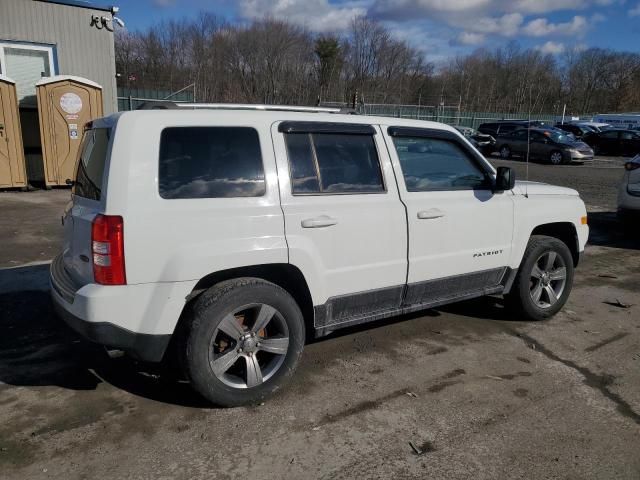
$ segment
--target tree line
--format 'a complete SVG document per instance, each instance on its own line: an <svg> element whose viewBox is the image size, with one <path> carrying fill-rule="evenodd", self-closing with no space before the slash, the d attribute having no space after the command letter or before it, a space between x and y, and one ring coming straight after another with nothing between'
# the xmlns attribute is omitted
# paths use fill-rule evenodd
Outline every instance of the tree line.
<svg viewBox="0 0 640 480"><path fill-rule="evenodd" d="M433 65L420 49L396 38L381 24L363 17L353 19L349 32L339 35L319 35L287 22L268 18L241 25L232 24L211 13L201 13L197 18L166 21L139 32L119 32L116 36L116 66L119 86L176 91L192 84L197 102L223 102L314 105L331 102L444 105L466 111L513 113L560 113L565 103L570 114L640 110L640 54L596 48L570 50L559 56L545 54L535 49L523 49L515 41L497 49L479 49L468 55L453 58L443 65Z"/></svg>

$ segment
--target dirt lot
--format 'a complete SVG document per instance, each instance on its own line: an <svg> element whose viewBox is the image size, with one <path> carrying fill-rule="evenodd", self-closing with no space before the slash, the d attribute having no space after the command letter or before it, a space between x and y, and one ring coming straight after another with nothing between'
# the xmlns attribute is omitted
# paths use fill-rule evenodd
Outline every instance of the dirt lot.
<svg viewBox="0 0 640 480"><path fill-rule="evenodd" d="M37 262L51 259L59 244L61 212L69 192L0 193L0 268L0 293L0 477L8 479L41 478L294 478L615 478L640 479L640 242L623 236L613 214L621 161L604 158L589 166L529 165L530 179L576 187L589 206L592 236L567 307L551 321L529 324L505 314L499 299L482 299L345 332L308 346L292 383L262 407L219 409L209 408L183 384L170 382L125 358L111 359L67 330L52 314L47 292L47 266ZM515 166L521 179L525 166L518 161L494 162Z"/></svg>

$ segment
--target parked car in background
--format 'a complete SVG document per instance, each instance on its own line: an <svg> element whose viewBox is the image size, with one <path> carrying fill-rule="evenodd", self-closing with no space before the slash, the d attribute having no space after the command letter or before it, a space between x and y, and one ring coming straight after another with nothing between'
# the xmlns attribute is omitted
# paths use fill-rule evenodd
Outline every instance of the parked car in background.
<svg viewBox="0 0 640 480"><path fill-rule="evenodd" d="M574 122L575 125L585 126L589 128L590 128L596 132L599 132L612 128L610 124L599 122Z"/></svg>
<svg viewBox="0 0 640 480"><path fill-rule="evenodd" d="M625 173L621 184L619 188L618 199L618 211L619 215L623 221L629 220L633 221L640 218L640 155L636 155L633 159L625 163Z"/></svg>
<svg viewBox="0 0 640 480"><path fill-rule="evenodd" d="M595 153L601 155L609 155L632 156L636 155L640 153L640 132L633 130L610 129L599 132L595 132L587 134L583 137L583 141L593 148Z"/></svg>
<svg viewBox="0 0 640 480"><path fill-rule="evenodd" d="M549 129L532 128L517 130L506 136L498 138L498 148L501 158L506 159L516 156L526 157L528 149L530 158L545 161L555 165L565 163L589 161L593 160L594 152L587 144L576 140L563 133Z"/></svg>
<svg viewBox="0 0 640 480"><path fill-rule="evenodd" d="M519 122L492 122L490 123L483 123L478 127L478 131L481 133L490 135L496 138L496 137L508 134L518 129L523 128L523 124Z"/></svg>
<svg viewBox="0 0 640 480"><path fill-rule="evenodd" d="M595 131L595 130L585 125L581 125L568 123L563 124L559 123L554 126L558 129L572 134L577 139L581 139L585 134L590 133Z"/></svg>
<svg viewBox="0 0 640 480"><path fill-rule="evenodd" d="M542 128L555 128L548 122L537 120L503 120L494 122L486 123L481 124L478 128L478 131L482 133L491 135L495 137L506 135L516 130L529 127Z"/></svg>
<svg viewBox="0 0 640 480"><path fill-rule="evenodd" d="M496 141L493 136L479 132L471 127L455 126L455 128L476 147L479 151L485 155L491 155L496 149Z"/></svg>

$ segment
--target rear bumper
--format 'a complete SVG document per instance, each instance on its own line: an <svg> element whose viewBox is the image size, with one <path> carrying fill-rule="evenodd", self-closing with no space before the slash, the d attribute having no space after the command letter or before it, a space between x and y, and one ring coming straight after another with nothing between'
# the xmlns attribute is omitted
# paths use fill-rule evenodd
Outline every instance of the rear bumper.
<svg viewBox="0 0 640 480"><path fill-rule="evenodd" d="M52 290L54 308L59 317L74 330L89 341L114 349L122 350L139 360L151 362L160 362L162 359L170 341L172 335L155 335L135 333L109 323L94 323L78 318L65 308L64 300Z"/></svg>
<svg viewBox="0 0 640 480"><path fill-rule="evenodd" d="M116 286L104 286L91 283L78 288L69 277L59 257L51 264L50 275L51 295L54 307L59 316L73 329L89 340L114 349L120 349L141 360L155 362L161 360L172 336L185 303L185 298L193 287L190 282L156 283Z"/></svg>

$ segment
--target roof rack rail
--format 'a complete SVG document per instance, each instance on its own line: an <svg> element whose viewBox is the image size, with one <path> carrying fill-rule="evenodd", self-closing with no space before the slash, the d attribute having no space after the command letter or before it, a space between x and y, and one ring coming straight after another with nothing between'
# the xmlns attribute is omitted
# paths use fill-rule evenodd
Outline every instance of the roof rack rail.
<svg viewBox="0 0 640 480"><path fill-rule="evenodd" d="M253 104L214 103L192 103L183 102L179 103L175 103L177 109L210 109L233 110L249 110L272 111L314 112L321 113L344 113L341 108L319 107L281 105Z"/></svg>

